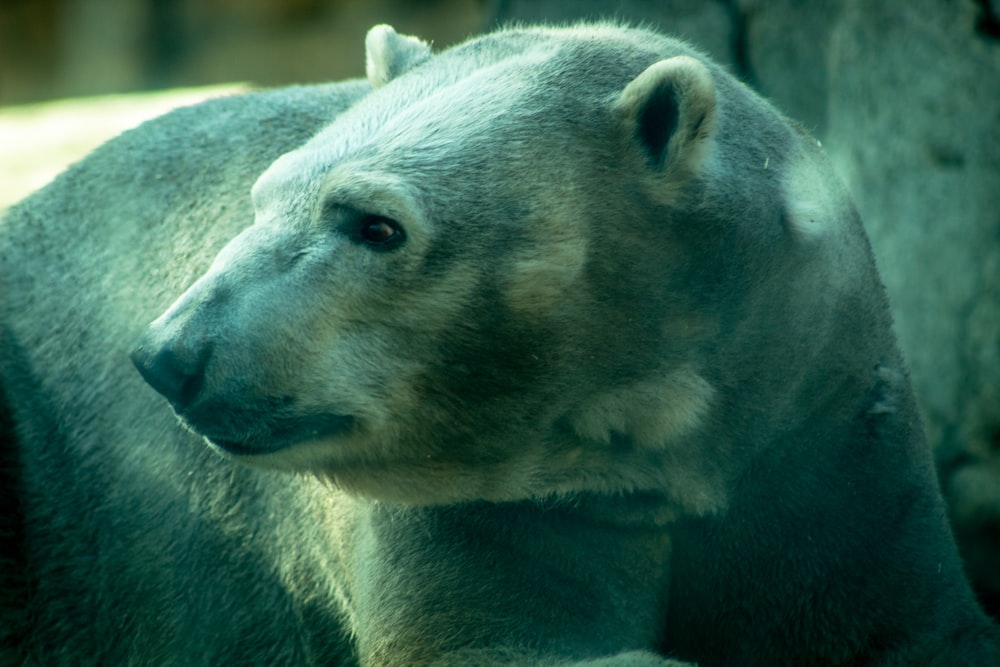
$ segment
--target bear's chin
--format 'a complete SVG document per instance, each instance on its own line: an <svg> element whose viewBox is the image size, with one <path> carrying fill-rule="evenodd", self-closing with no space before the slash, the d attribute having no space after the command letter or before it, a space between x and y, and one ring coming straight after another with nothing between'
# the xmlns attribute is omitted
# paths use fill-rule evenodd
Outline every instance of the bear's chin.
<svg viewBox="0 0 1000 667"><path fill-rule="evenodd" d="M346 415L326 414L289 420L246 434L226 434L210 431L183 420L188 428L202 436L208 445L221 453L239 458L274 455L301 444L319 440L326 441L347 435L353 431L356 425L353 417Z"/></svg>
<svg viewBox="0 0 1000 667"><path fill-rule="evenodd" d="M259 469L310 476L353 496L406 505L439 505L471 501L506 502L551 495L551 489L531 483L521 469L524 465L516 457L485 467L448 458L435 457L425 452L408 453L375 437L358 424L337 435L329 435L265 448L258 444L248 447L245 443L203 438L212 450L243 465Z"/></svg>
<svg viewBox="0 0 1000 667"><path fill-rule="evenodd" d="M245 444L241 442L226 440L220 440L204 437L205 442L213 449L227 455L238 457L251 456L270 453L281 450L283 447L261 449L262 448Z"/></svg>

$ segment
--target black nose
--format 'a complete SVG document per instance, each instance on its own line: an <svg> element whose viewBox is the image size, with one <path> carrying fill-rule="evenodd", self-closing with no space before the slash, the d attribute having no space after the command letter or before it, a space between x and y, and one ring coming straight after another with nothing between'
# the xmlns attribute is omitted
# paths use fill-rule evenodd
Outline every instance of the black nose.
<svg viewBox="0 0 1000 667"><path fill-rule="evenodd" d="M185 408L193 402L200 391L204 381L204 372L212 349L208 346L199 346L193 349L177 345L163 345L155 343L147 335L139 342L130 355L131 360L146 382L162 395L178 410Z"/></svg>

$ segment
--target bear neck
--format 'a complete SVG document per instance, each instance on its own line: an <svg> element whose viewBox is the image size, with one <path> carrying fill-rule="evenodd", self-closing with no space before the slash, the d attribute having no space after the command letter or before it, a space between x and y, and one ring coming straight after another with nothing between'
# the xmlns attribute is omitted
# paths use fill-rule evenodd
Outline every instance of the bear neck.
<svg viewBox="0 0 1000 667"><path fill-rule="evenodd" d="M920 641L921 634L943 637L942 628L986 627L968 616L975 607L945 517L930 453L925 443L914 399L900 370L898 356L890 351L887 364L867 374L868 388L858 390L864 374L847 377L806 417L775 433L772 441L759 444L734 483L726 512L711 516L682 518L672 528L674 543L667 645L679 655L702 664L846 664L877 651L872 644L884 644L887 656L892 646ZM911 626L905 619L929 617L939 625L932 632ZM883 605L887 588L901 590L891 609ZM745 662L747 645L755 645L754 663ZM928 615L926 609L942 600L952 601ZM915 581L924 582L920 590L904 590ZM837 582L837 596L822 594Z"/></svg>
<svg viewBox="0 0 1000 667"><path fill-rule="evenodd" d="M436 507L410 507L357 500L362 509L354 534L354 557L359 569L348 597L357 601L355 627L366 629L356 639L363 664L396 665L424 664L439 654L461 648L487 648L508 645L531 646L539 655L588 656L612 654L636 646L652 646L659 643L665 618L670 541L659 522L665 514L662 501L654 496L582 497L511 503L476 502ZM447 611L459 608L465 611L460 619ZM417 590L411 584L416 575L424 584ZM521 656L525 664L534 664L533 656ZM474 579L464 575L471 569L478 573Z"/></svg>

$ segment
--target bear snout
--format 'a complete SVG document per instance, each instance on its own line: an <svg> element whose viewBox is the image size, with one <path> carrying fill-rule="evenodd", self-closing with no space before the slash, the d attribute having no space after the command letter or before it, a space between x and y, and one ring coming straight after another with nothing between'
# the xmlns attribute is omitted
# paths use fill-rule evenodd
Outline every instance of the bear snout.
<svg viewBox="0 0 1000 667"><path fill-rule="evenodd" d="M211 353L211 345L205 345L192 348L177 345L159 344L154 341L152 334L148 330L130 354L130 359L145 381L155 390L166 398L177 412L181 412L193 403L201 390L205 375L204 371Z"/></svg>

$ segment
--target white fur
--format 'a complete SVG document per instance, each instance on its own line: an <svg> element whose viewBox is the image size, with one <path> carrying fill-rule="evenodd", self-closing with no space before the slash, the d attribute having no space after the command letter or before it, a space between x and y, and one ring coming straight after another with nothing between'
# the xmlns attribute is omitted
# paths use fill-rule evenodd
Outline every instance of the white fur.
<svg viewBox="0 0 1000 667"><path fill-rule="evenodd" d="M785 172L783 187L788 221L792 231L805 238L813 238L829 230L830 226L838 220L844 219L844 208L846 202L839 201L835 190L831 189L830 174L824 174L820 169L815 156L802 152L792 159Z"/></svg>
<svg viewBox="0 0 1000 667"><path fill-rule="evenodd" d="M366 75L373 88L379 88L408 69L428 59L432 55L429 45L416 37L400 35L389 25L381 24L370 29L365 39L366 55Z"/></svg>
<svg viewBox="0 0 1000 667"><path fill-rule="evenodd" d="M577 434L586 439L610 444L614 434L628 434L639 446L651 448L664 448L679 438L692 432L702 423L710 408L714 389L703 377L692 368L684 366L657 380L644 380L626 387L613 389L590 400L571 416L571 423Z"/></svg>

